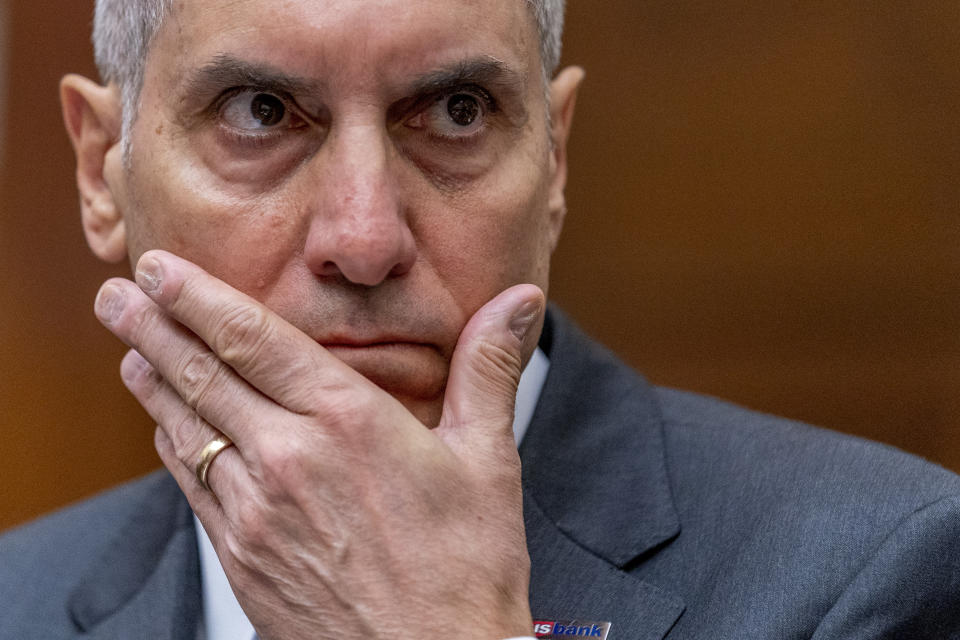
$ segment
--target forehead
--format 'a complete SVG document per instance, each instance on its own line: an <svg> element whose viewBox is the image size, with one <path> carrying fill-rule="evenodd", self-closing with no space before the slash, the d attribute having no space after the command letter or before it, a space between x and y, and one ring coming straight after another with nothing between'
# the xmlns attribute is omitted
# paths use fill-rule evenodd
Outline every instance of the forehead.
<svg viewBox="0 0 960 640"><path fill-rule="evenodd" d="M159 66L175 76L224 55L263 61L303 77L322 78L325 83L340 84L379 83L420 73L426 69L464 59L491 58L524 73L540 67L537 28L526 0L281 0L181 0L176 2L154 41L146 67Z"/></svg>

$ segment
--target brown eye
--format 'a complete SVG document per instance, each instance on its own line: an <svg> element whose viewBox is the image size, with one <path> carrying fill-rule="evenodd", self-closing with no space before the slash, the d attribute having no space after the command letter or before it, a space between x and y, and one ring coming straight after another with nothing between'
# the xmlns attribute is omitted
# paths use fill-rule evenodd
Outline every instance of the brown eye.
<svg viewBox="0 0 960 640"><path fill-rule="evenodd" d="M430 99L426 106L405 122L406 126L416 130L422 130L435 139L464 142L475 140L486 130L490 114L496 111L495 102L480 89L461 89L439 95Z"/></svg>
<svg viewBox="0 0 960 640"><path fill-rule="evenodd" d="M283 120L285 113L285 107L282 101L274 95L260 93L254 96L250 103L251 116L263 126L272 126L278 124Z"/></svg>
<svg viewBox="0 0 960 640"><path fill-rule="evenodd" d="M244 89L239 91L225 100L219 108L219 114L222 122L232 128L245 132L268 133L300 128L305 125L304 121L298 116L294 107L280 96L251 89Z"/></svg>
<svg viewBox="0 0 960 640"><path fill-rule="evenodd" d="M448 99L447 106L447 112L452 122L457 125L463 127L469 127L477 118L481 112L481 106L476 97L463 93L453 95Z"/></svg>

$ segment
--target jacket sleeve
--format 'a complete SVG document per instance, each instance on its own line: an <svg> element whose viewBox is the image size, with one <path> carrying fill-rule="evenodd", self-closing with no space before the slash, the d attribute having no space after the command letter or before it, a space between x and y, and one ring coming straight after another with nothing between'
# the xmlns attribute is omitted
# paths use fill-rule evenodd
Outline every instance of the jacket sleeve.
<svg viewBox="0 0 960 640"><path fill-rule="evenodd" d="M920 508L905 519L891 532L845 589L818 626L811 640L854 640L903 638L940 640L960 638L960 496L947 496Z"/></svg>

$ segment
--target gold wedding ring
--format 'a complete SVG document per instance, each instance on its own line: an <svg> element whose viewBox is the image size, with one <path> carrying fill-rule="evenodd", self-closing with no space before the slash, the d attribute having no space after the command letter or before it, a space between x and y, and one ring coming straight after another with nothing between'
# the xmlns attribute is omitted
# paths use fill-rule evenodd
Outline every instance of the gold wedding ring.
<svg viewBox="0 0 960 640"><path fill-rule="evenodd" d="M227 436L220 434L204 446L200 453L196 469L196 476L202 487L212 493L212 490L207 481L209 468L214 459L225 449L233 444Z"/></svg>

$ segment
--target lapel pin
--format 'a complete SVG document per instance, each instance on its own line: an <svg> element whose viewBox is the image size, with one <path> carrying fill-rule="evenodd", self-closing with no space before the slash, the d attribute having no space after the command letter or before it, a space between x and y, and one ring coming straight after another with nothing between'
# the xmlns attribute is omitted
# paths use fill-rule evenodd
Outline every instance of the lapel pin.
<svg viewBox="0 0 960 640"><path fill-rule="evenodd" d="M550 639L568 639L573 637L606 639L611 626L611 622L596 622L577 620L540 620L534 622L534 633L537 638Z"/></svg>

